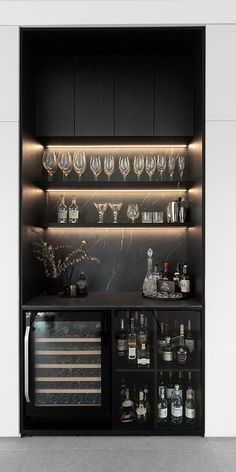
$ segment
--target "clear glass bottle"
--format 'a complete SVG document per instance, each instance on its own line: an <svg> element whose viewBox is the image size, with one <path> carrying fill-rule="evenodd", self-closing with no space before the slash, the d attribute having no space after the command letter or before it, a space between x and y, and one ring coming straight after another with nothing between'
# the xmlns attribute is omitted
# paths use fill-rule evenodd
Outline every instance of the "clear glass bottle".
<svg viewBox="0 0 236 472"><path fill-rule="evenodd" d="M196 420L196 407L195 402L193 396L193 392L191 388L188 388L186 401L185 402L185 418L187 423L194 423Z"/></svg>
<svg viewBox="0 0 236 472"><path fill-rule="evenodd" d="M185 340L185 344L189 349L191 354L195 353L194 352L194 339L191 328L191 320L188 320L187 332L186 335Z"/></svg>
<svg viewBox="0 0 236 472"><path fill-rule="evenodd" d="M134 407L133 402L130 398L129 393L129 388L126 388L125 395L125 399L122 403L121 408L121 422L124 423L129 423L135 421L136 417L136 415Z"/></svg>
<svg viewBox="0 0 236 472"><path fill-rule="evenodd" d="M174 389L173 378L173 374L171 370L169 373L169 375L166 387L166 397L169 403L170 402L171 402L172 397Z"/></svg>
<svg viewBox="0 0 236 472"><path fill-rule="evenodd" d="M188 274L188 267L186 261L183 265L183 271L180 280L180 290L184 298L186 298L190 296L190 278Z"/></svg>
<svg viewBox="0 0 236 472"><path fill-rule="evenodd" d="M171 404L171 420L172 422L177 424L181 424L183 420L183 403L181 397L179 393L179 385L177 384L176 383L172 397Z"/></svg>
<svg viewBox="0 0 236 472"><path fill-rule="evenodd" d="M145 327L144 321L145 321L143 313L140 313L139 318L139 328L137 334L137 342L140 347L142 343L145 343L145 345L148 341L148 335L147 331Z"/></svg>
<svg viewBox="0 0 236 472"><path fill-rule="evenodd" d="M147 252L147 271L143 284L143 295L148 297L149 296L153 296L157 293L157 289L156 282L153 272L153 261L152 257L153 255L153 251L150 247Z"/></svg>
<svg viewBox="0 0 236 472"><path fill-rule="evenodd" d="M133 361L135 361L137 356L137 339L134 327L134 318L131 318L130 323L130 330L128 336L128 360Z"/></svg>
<svg viewBox="0 0 236 472"><path fill-rule="evenodd" d="M57 206L57 222L61 224L63 224L67 223L67 216L68 212L67 210L67 206L65 203L65 196L63 195L61 195L60 199Z"/></svg>
<svg viewBox="0 0 236 472"><path fill-rule="evenodd" d="M173 351L170 342L171 338L168 336L166 336L165 340L165 344L162 349L162 357L163 361L168 362L172 362L173 360Z"/></svg>
<svg viewBox="0 0 236 472"><path fill-rule="evenodd" d="M181 323L180 326L180 331L179 346L176 347L175 352L175 358L179 364L185 364L189 361L190 357L190 352L189 348L185 345L184 330L184 323Z"/></svg>
<svg viewBox="0 0 236 472"><path fill-rule="evenodd" d="M144 366L146 367L150 367L150 351L148 345L144 343L143 342L139 348L138 346L137 353L137 365L140 367Z"/></svg>
<svg viewBox="0 0 236 472"><path fill-rule="evenodd" d="M163 275L162 279L165 280L170 280L169 269L169 264L168 262L164 262L164 266Z"/></svg>
<svg viewBox="0 0 236 472"><path fill-rule="evenodd" d="M157 406L157 421L160 423L164 423L168 421L168 403L166 399L165 398L165 392L164 387L161 387L160 389L160 393Z"/></svg>
<svg viewBox="0 0 236 472"><path fill-rule="evenodd" d="M144 404L144 393L141 389L139 392L139 399L138 406L136 409L137 420L140 421L145 421L147 417L147 410Z"/></svg>
<svg viewBox="0 0 236 472"><path fill-rule="evenodd" d="M117 332L116 337L116 348L117 356L121 358L125 358L127 355L127 346L128 348L127 339L127 335L125 331L125 325L124 320L122 317L120 320L120 330Z"/></svg>
<svg viewBox="0 0 236 472"><path fill-rule="evenodd" d="M76 203L76 198L74 195L72 198L72 202L70 206L69 207L69 212L68 210L69 216L69 223L72 224L78 223L79 219L79 209Z"/></svg>

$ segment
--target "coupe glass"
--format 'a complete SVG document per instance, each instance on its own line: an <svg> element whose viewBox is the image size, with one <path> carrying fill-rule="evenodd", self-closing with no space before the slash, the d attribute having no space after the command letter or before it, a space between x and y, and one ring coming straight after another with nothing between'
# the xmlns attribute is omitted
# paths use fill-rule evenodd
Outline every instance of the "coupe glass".
<svg viewBox="0 0 236 472"><path fill-rule="evenodd" d="M145 169L147 174L148 174L150 182L152 179L152 177L156 169L156 160L155 156L151 155L150 156L146 156L145 165Z"/></svg>
<svg viewBox="0 0 236 472"><path fill-rule="evenodd" d="M185 156L183 155L179 155L178 160L178 166L179 168L181 182L183 179L183 175L185 167Z"/></svg>
<svg viewBox="0 0 236 472"><path fill-rule="evenodd" d="M67 180L67 178L72 169L73 165L72 157L68 151L60 151L58 155L58 166L63 173L63 181L66 182Z"/></svg>
<svg viewBox="0 0 236 472"><path fill-rule="evenodd" d="M134 223L134 222L139 216L139 209L137 204L130 204L128 205L127 214L128 218L131 219L132 223Z"/></svg>
<svg viewBox="0 0 236 472"><path fill-rule="evenodd" d="M110 207L113 212L113 216L114 218L113 223L116 224L117 222L118 213L120 210L122 206L122 203L109 203L109 205Z"/></svg>
<svg viewBox="0 0 236 472"><path fill-rule="evenodd" d="M169 169L170 180L173 180L174 170L175 172L176 159L174 155L170 155L168 159L168 171Z"/></svg>
<svg viewBox="0 0 236 472"><path fill-rule="evenodd" d="M161 180L163 180L163 174L166 168L167 160L165 155L158 155L157 158L157 169L160 173Z"/></svg>
<svg viewBox="0 0 236 472"><path fill-rule="evenodd" d="M110 155L112 156L105 156L104 159L104 171L108 178L108 182L110 179L110 178L114 171L115 167L114 156Z"/></svg>
<svg viewBox="0 0 236 472"><path fill-rule="evenodd" d="M103 223L104 217L105 212L108 206L108 203L95 203L94 201L94 204L97 210L99 215L99 219L98 223Z"/></svg>
<svg viewBox="0 0 236 472"><path fill-rule="evenodd" d="M128 174L129 174L130 170L130 166L129 157L127 156L120 156L119 161L119 169L121 173L123 176L123 180L125 181Z"/></svg>
<svg viewBox="0 0 236 472"><path fill-rule="evenodd" d="M97 178L100 174L102 170L102 168L100 156L91 156L90 161L90 168L94 176L95 182L97 179Z"/></svg>
<svg viewBox="0 0 236 472"><path fill-rule="evenodd" d="M53 174L56 172L57 168L57 162L56 155L53 151L49 150L45 150L43 154L42 163L44 167L48 173L48 181L52 181Z"/></svg>
<svg viewBox="0 0 236 472"><path fill-rule="evenodd" d="M74 154L73 159L73 164L75 172L77 173L79 177L79 182L81 179L81 177L84 172L85 172L86 168L86 157L85 153L80 151L76 151Z"/></svg>
<svg viewBox="0 0 236 472"><path fill-rule="evenodd" d="M137 176L137 179L140 180L140 176L141 176L144 170L144 159L143 155L135 155L134 158L134 171Z"/></svg>

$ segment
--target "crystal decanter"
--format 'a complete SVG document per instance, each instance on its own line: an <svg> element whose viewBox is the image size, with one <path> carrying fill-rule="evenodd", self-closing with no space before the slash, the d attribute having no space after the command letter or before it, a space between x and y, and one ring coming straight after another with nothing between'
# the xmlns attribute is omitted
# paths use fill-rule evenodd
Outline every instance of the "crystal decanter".
<svg viewBox="0 0 236 472"><path fill-rule="evenodd" d="M154 295L158 292L157 291L156 279L153 273L153 260L152 255L153 257L153 251L150 247L147 252L147 271L143 284L143 295L147 297L156 296Z"/></svg>

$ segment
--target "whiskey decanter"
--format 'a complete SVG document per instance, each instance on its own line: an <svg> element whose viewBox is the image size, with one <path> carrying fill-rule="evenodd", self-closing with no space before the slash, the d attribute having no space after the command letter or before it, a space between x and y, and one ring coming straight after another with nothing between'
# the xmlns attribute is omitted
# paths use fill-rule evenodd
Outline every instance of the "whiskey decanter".
<svg viewBox="0 0 236 472"><path fill-rule="evenodd" d="M154 296L157 292L156 280L154 275L153 272L153 257L152 259L153 253L153 251L150 247L147 252L147 271L143 284L143 295L148 297L149 296Z"/></svg>

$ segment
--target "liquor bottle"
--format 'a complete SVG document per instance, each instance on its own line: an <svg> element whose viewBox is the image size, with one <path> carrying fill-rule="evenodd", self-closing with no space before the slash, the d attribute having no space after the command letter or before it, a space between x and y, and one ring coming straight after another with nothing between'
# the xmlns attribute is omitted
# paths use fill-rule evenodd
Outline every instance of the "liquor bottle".
<svg viewBox="0 0 236 472"><path fill-rule="evenodd" d="M125 399L122 403L121 408L121 422L126 423L132 422L136 419L136 415L133 403L129 395L129 388L126 388L125 395Z"/></svg>
<svg viewBox="0 0 236 472"><path fill-rule="evenodd" d="M159 270L159 267L157 263L155 266L154 264L154 269L153 274L155 278L156 283L158 281L156 280L161 280L162 278L162 272L163 271Z"/></svg>
<svg viewBox="0 0 236 472"><path fill-rule="evenodd" d="M185 340L185 344L189 349L191 354L195 353L194 352L194 338L192 334L191 327L191 320L188 320L188 324L186 336Z"/></svg>
<svg viewBox="0 0 236 472"><path fill-rule="evenodd" d="M124 377L122 377L121 384L120 395L119 393L120 399L120 403L122 404L125 399L125 396L126 386Z"/></svg>
<svg viewBox="0 0 236 472"><path fill-rule="evenodd" d="M180 279L180 290L184 298L187 298L190 294L190 278L188 274L187 268L188 268L186 261L183 265L183 272Z"/></svg>
<svg viewBox="0 0 236 472"><path fill-rule="evenodd" d="M173 349L179 345L179 324L178 320L175 320L174 322L174 326L171 332L171 343Z"/></svg>
<svg viewBox="0 0 236 472"><path fill-rule="evenodd" d="M69 223L73 224L74 223L78 223L79 219L79 209L76 203L76 198L74 195L72 198L72 202L70 206L69 207Z"/></svg>
<svg viewBox="0 0 236 472"><path fill-rule="evenodd" d="M173 275L173 280L175 283L175 291L178 292L180 291L180 278L181 274L180 267L180 263L177 263L176 265L176 269Z"/></svg>
<svg viewBox="0 0 236 472"><path fill-rule="evenodd" d="M137 334L137 343L140 347L142 343L145 343L145 345L148 341L148 334L146 329L144 325L144 321L145 321L143 313L140 313L139 320L139 328Z"/></svg>
<svg viewBox="0 0 236 472"><path fill-rule="evenodd" d="M59 202L57 206L57 222L61 224L63 224L67 223L67 206L65 203L65 198L62 194Z"/></svg>
<svg viewBox="0 0 236 472"><path fill-rule="evenodd" d="M174 423L181 424L183 420L183 403L179 393L179 386L180 385L176 384L174 390L171 402L171 421Z"/></svg>
<svg viewBox="0 0 236 472"><path fill-rule="evenodd" d="M145 384L144 387L144 405L146 408L147 412L147 416L151 415L150 414L150 405L148 396L149 392L147 384Z"/></svg>
<svg viewBox="0 0 236 472"><path fill-rule="evenodd" d="M138 311L135 311L134 316L134 324L135 332L138 332L139 328L139 315Z"/></svg>
<svg viewBox="0 0 236 472"><path fill-rule="evenodd" d="M83 271L81 271L79 278L76 284L76 292L78 297L86 297L88 294L88 282Z"/></svg>
<svg viewBox="0 0 236 472"><path fill-rule="evenodd" d="M165 344L165 339L164 326L164 322L161 322L160 325L160 331L159 336L157 340L157 350L159 355L162 355L162 349Z"/></svg>
<svg viewBox="0 0 236 472"><path fill-rule="evenodd" d="M175 358L179 364L186 364L188 361L190 357L190 352L189 348L185 345L184 330L184 323L181 323L180 326L180 332L179 347L178 345L175 349Z"/></svg>
<svg viewBox="0 0 236 472"><path fill-rule="evenodd" d="M164 380L163 375L163 371L160 371L158 382L158 396L160 396L160 388L163 387L165 388Z"/></svg>
<svg viewBox="0 0 236 472"><path fill-rule="evenodd" d="M196 407L195 402L193 397L193 393L191 388L189 388L187 393L187 397L185 403L185 414L186 422L189 423L194 423L196 420Z"/></svg>
<svg viewBox="0 0 236 472"><path fill-rule="evenodd" d="M147 271L143 284L143 295L148 297L151 296L155 295L157 292L156 280L153 274L153 261L152 257L153 255L153 251L150 247L147 252L147 257L148 255L147 262Z"/></svg>
<svg viewBox="0 0 236 472"><path fill-rule="evenodd" d="M182 371L179 371L178 374L178 381L179 389L179 393L182 399L183 399L183 375Z"/></svg>
<svg viewBox="0 0 236 472"><path fill-rule="evenodd" d="M137 343L136 334L134 328L134 318L131 318L130 325L130 331L128 337L128 358L131 362L132 361L136 360L137 354Z"/></svg>
<svg viewBox="0 0 236 472"><path fill-rule="evenodd" d="M168 404L166 399L165 398L165 394L164 387L161 387L160 390L160 395L158 400L157 409L157 421L160 423L164 423L168 421Z"/></svg>
<svg viewBox="0 0 236 472"><path fill-rule="evenodd" d="M162 349L162 357L163 361L169 362L173 361L173 351L170 342L171 338L168 336L166 336L165 340L165 344Z"/></svg>
<svg viewBox="0 0 236 472"><path fill-rule="evenodd" d="M150 353L148 345L143 342L139 348L138 346L137 353L137 365L140 367L144 366L146 367L150 367Z"/></svg>
<svg viewBox="0 0 236 472"><path fill-rule="evenodd" d="M188 390L191 389L194 401L195 399L195 390L193 389L192 382L192 374L190 370L188 373L187 387L186 392L186 399L188 399Z"/></svg>
<svg viewBox="0 0 236 472"><path fill-rule="evenodd" d="M136 409L137 420L140 421L145 421L147 417L147 410L144 404L144 393L141 389L139 392L139 399L138 406Z"/></svg>
<svg viewBox="0 0 236 472"><path fill-rule="evenodd" d="M116 338L116 349L118 357L122 357L122 358L126 357L127 353L127 336L125 331L125 327L124 320L125 319L121 318L120 323L120 329L118 333L117 331Z"/></svg>
<svg viewBox="0 0 236 472"><path fill-rule="evenodd" d="M166 397L169 403L170 402L171 402L172 397L174 389L173 379L172 381L173 375L171 370L169 373L169 375L166 387Z"/></svg>
<svg viewBox="0 0 236 472"><path fill-rule="evenodd" d="M139 399L139 395L137 389L137 384L135 383L134 382L132 391L131 396L134 406L135 410L137 408Z"/></svg>
<svg viewBox="0 0 236 472"><path fill-rule="evenodd" d="M170 280L169 269L169 264L168 262L164 262L164 266L163 275L162 279L165 280Z"/></svg>

